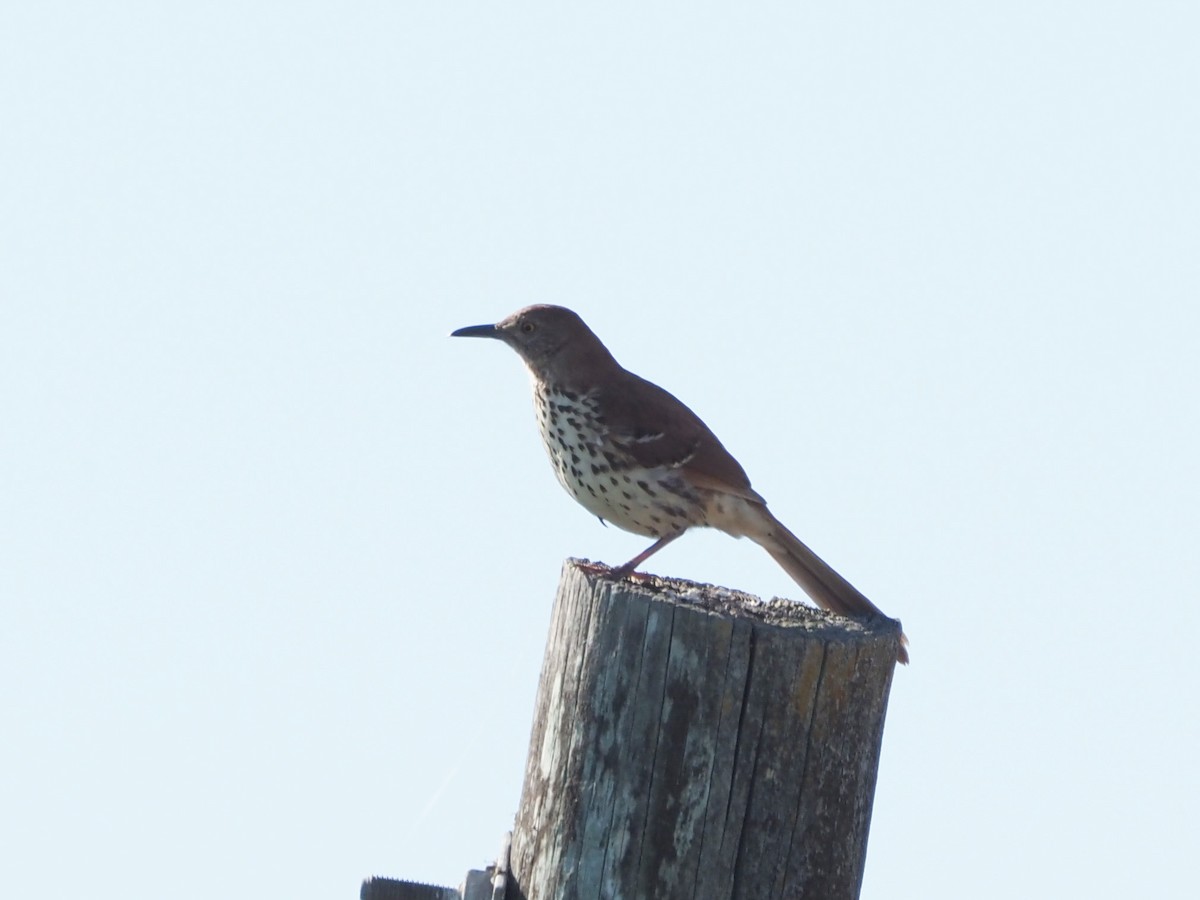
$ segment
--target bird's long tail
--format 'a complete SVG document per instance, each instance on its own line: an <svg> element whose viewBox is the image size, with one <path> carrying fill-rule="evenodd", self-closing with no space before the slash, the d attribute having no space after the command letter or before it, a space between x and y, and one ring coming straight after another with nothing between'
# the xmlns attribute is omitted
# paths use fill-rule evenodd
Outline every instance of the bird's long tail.
<svg viewBox="0 0 1200 900"><path fill-rule="evenodd" d="M844 616L856 618L888 618L881 610L778 521L765 507L760 507L763 530L747 531L747 536L759 543L804 590L821 607ZM896 660L903 664L909 663L906 637L902 632Z"/></svg>

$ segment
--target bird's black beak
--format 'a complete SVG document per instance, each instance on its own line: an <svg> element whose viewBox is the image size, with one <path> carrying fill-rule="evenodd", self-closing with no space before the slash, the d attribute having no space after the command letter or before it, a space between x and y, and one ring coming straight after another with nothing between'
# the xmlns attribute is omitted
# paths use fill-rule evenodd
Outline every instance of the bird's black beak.
<svg viewBox="0 0 1200 900"><path fill-rule="evenodd" d="M452 332L450 336L461 337L477 337L498 338L500 334L499 330L495 324L487 324L460 328Z"/></svg>

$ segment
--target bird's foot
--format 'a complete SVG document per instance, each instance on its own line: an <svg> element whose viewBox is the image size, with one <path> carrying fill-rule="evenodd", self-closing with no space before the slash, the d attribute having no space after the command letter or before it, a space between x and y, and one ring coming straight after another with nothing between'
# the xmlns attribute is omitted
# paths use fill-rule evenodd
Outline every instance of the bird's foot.
<svg viewBox="0 0 1200 900"><path fill-rule="evenodd" d="M634 566L626 564L621 566L610 569L607 574L607 577L617 580L628 580L640 582L652 582L656 580L658 576L647 573L636 571Z"/></svg>
<svg viewBox="0 0 1200 900"><path fill-rule="evenodd" d="M620 580L635 574L634 570L635 566L629 563L620 566L614 567L609 570L609 577Z"/></svg>
<svg viewBox="0 0 1200 900"><path fill-rule="evenodd" d="M614 568L603 564L578 562L576 567L590 574L616 580L622 580L626 578L637 580L651 580L654 576L634 571L635 567L629 563Z"/></svg>

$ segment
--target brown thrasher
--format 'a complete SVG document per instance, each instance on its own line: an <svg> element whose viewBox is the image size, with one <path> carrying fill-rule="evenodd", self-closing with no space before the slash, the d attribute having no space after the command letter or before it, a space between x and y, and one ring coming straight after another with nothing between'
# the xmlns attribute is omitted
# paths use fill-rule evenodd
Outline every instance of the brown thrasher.
<svg viewBox="0 0 1200 900"><path fill-rule="evenodd" d="M691 527L711 526L735 537L746 536L764 548L817 604L848 617L884 617L882 611L775 519L739 464L698 416L667 391L624 369L576 313L560 306L539 305L525 308L498 323L457 329L451 336L498 338L520 354L533 376L535 404L541 435L561 485L589 512L625 530L657 539L649 548L612 572L623 577ZM902 633L896 659L907 664L906 638Z"/></svg>

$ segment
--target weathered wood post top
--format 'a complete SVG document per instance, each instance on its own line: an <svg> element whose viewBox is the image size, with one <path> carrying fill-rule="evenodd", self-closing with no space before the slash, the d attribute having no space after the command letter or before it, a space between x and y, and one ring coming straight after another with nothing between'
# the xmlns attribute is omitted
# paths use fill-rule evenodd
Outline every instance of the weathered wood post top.
<svg viewBox="0 0 1200 900"><path fill-rule="evenodd" d="M856 898L860 887L887 701L900 638L899 624L890 620L860 624L788 600L763 601L728 589L652 577L611 580L600 567L571 560L564 565L540 681L520 806L512 838L509 895L532 900L571 898Z"/></svg>

